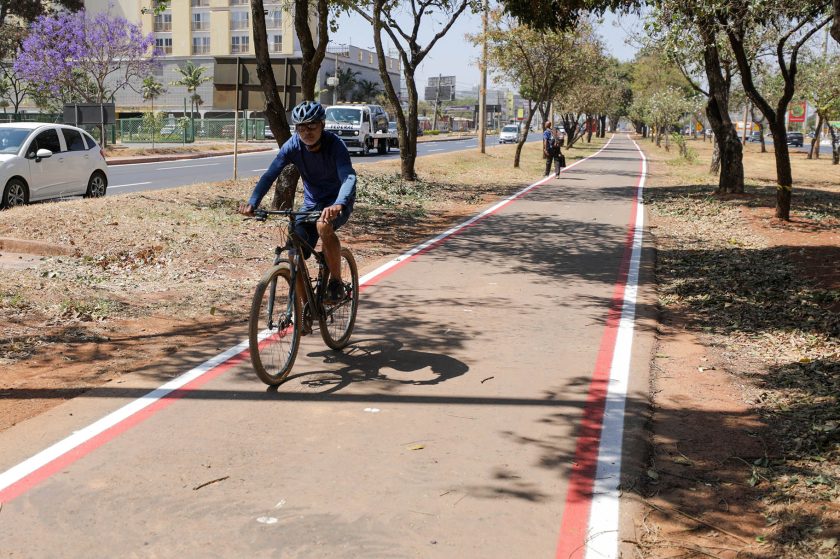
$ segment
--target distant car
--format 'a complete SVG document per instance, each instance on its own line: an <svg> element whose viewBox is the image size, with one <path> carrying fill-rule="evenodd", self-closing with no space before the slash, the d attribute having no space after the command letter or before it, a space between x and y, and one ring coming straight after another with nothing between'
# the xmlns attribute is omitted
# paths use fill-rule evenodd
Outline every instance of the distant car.
<svg viewBox="0 0 840 559"><path fill-rule="evenodd" d="M761 140L761 133L757 131L754 131L748 136L747 141L750 142L760 142Z"/></svg>
<svg viewBox="0 0 840 559"><path fill-rule="evenodd" d="M266 125L264 129L264 135L265 139L270 139L272 140L276 138L271 130L270 126Z"/></svg>
<svg viewBox="0 0 840 559"><path fill-rule="evenodd" d="M804 138L802 133L798 132L787 132L787 144L797 147L802 147L804 143Z"/></svg>
<svg viewBox="0 0 840 559"><path fill-rule="evenodd" d="M505 125L502 129L499 135L499 143L517 143L519 140L519 132L520 130L518 125Z"/></svg>
<svg viewBox="0 0 840 559"><path fill-rule="evenodd" d="M103 151L92 137L82 129L71 126L55 124L22 122L0 124L0 184L2 188L1 208L9 208L26 204L33 201L77 195L88 197L100 197L105 195L108 183L108 168Z"/></svg>

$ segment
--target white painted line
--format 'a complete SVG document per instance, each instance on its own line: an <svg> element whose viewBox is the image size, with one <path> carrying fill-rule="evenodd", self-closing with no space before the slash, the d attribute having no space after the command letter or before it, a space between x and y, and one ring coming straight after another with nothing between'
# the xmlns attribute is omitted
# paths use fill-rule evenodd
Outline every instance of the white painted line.
<svg viewBox="0 0 840 559"><path fill-rule="evenodd" d="M267 170L267 168L262 168L264 169L252 169L251 172L263 172Z"/></svg>
<svg viewBox="0 0 840 559"><path fill-rule="evenodd" d="M430 149L427 151L431 152L444 151L445 148L440 148L436 149Z"/></svg>
<svg viewBox="0 0 840 559"><path fill-rule="evenodd" d="M170 167L166 167L155 169L159 171L176 169L193 168L197 167L216 166L221 165L221 163L208 163L206 164L195 164L179 166Z"/></svg>
<svg viewBox="0 0 840 559"><path fill-rule="evenodd" d="M636 194L635 221L631 258L625 287L621 314L611 366L603 419L588 530L586 559L618 558L620 481L625 407L629 379L641 256L643 238L644 218L643 190L647 171L646 159L638 144L634 143L642 159L642 171Z"/></svg>
<svg viewBox="0 0 840 559"><path fill-rule="evenodd" d="M142 185L151 184L151 181L147 181L145 182L130 183L126 184L109 186L108 189L112 189L121 188L125 187Z"/></svg>

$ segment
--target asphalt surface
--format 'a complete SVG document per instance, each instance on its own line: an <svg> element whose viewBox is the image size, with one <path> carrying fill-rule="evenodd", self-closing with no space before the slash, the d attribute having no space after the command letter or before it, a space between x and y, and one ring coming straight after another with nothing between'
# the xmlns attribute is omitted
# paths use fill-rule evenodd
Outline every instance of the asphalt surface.
<svg viewBox="0 0 840 559"><path fill-rule="evenodd" d="M195 159L189 159L161 162L118 165L110 166L108 171L109 179L108 195L170 188L198 183L228 180L233 177L234 159L232 155ZM278 152L276 150L241 154L237 158L237 177L242 178L252 177L256 180L267 168ZM417 157L477 148L478 140L473 138L463 140L422 142L417 144ZM379 155L375 153L368 156L353 155L351 159L355 162L372 162L399 158L399 148L392 148L391 154ZM486 145L495 145L498 141L496 136L488 136ZM531 134L527 141L537 141L541 139L541 134Z"/></svg>
<svg viewBox="0 0 840 559"><path fill-rule="evenodd" d="M578 437L597 363L603 361L609 312L627 255L628 226L636 208L633 197L642 167L639 154L630 139L616 136L604 151L535 188L378 278L363 290L356 330L349 347L341 354L328 350L316 334L305 337L291 379L274 392L256 380L247 357L164 399L38 470L15 496L7 492L0 516L0 557L332 557L554 557L568 504L588 498L569 490L569 477L578 464ZM245 324L214 340L202 340L150 368L124 377L125 382L97 389L0 433L0 481L19 463L72 434L84 435L89 424L147 394L152 389L244 339ZM647 316L655 310L650 274L643 263L629 373L624 460L643 458L649 360L654 330ZM621 538L633 539L623 504Z"/></svg>

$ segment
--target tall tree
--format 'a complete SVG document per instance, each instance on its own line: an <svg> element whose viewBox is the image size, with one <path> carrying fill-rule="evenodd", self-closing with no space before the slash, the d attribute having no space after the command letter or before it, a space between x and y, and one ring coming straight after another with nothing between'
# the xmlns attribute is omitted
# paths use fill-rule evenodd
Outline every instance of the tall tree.
<svg viewBox="0 0 840 559"><path fill-rule="evenodd" d="M714 10L709 14L717 19L726 34L738 65L743 86L750 99L766 117L773 137L777 179L777 185L775 217L786 220L790 219L793 180L787 143L786 114L795 91L799 54L803 47L814 34L831 21L832 15L826 15L828 1L776 2L762 2L760 6L751 6L749 0L716 0L713 4ZM784 89L782 95L776 99L775 105L760 92L753 77L753 70L756 60L750 53L750 45L758 40L765 41L772 40L775 48L774 57L784 81Z"/></svg>
<svg viewBox="0 0 840 559"><path fill-rule="evenodd" d="M416 180L415 162L417 155L416 145L418 96L415 75L418 68L438 41L446 34L469 5L469 0L408 0L404 3L391 0L373 0L351 7L372 25L375 46L381 78L387 95L395 109L398 125L402 179L409 181ZM408 115L403 109L399 95L390 80L382 37L383 32L387 35L399 53L404 78L408 94ZM438 30L424 47L419 38L421 29L426 32L430 27ZM407 5L411 15L404 19L400 18L399 10L405 10Z"/></svg>
<svg viewBox="0 0 840 559"><path fill-rule="evenodd" d="M815 134L809 154L809 159L813 157L819 157L820 142L823 125L828 124L840 118L840 56L834 55L828 58L817 57L803 66L801 84L798 90L815 110L818 118ZM838 138L832 126L830 132L832 139L833 164L838 164L838 151L840 147L837 142Z"/></svg>
<svg viewBox="0 0 840 559"><path fill-rule="evenodd" d="M719 172L718 192L741 193L744 189L743 147L730 116L730 94L735 66L714 14L701 10L693 3L687 3L682 0L659 0L646 23L646 29L682 73L687 83L697 92L705 95L707 100L705 112L714 133L715 149L711 168L711 172Z"/></svg>
<svg viewBox="0 0 840 559"><path fill-rule="evenodd" d="M207 69L206 67L197 65L189 59L184 66L179 66L177 70L181 77L177 80L171 82L170 85L182 86L185 87L190 96L191 103L190 108L190 115L193 116L196 101L200 99L197 93L197 89L204 83L211 80L213 76L205 76L204 73Z"/></svg>
<svg viewBox="0 0 840 559"><path fill-rule="evenodd" d="M840 44L840 0L833 0L833 21L830 32L833 38Z"/></svg>
<svg viewBox="0 0 840 559"><path fill-rule="evenodd" d="M143 81L141 90L143 99L151 102L151 114L154 117L154 100L161 96L165 91L163 84L157 81L154 76L147 76ZM154 149L155 143L155 137L157 133L156 126L152 126L152 149ZM154 123L154 118L151 119Z"/></svg>
<svg viewBox="0 0 840 559"><path fill-rule="evenodd" d="M53 16L41 16L32 25L29 33L23 41L13 68L19 75L40 89L58 95L63 89L88 102L101 103L111 99L114 93L126 87L134 88L133 83L143 79L151 63L150 52L154 42L151 34L144 36L139 27L118 16L112 16L110 12L102 12L91 17L83 11L72 13L60 13Z"/></svg>

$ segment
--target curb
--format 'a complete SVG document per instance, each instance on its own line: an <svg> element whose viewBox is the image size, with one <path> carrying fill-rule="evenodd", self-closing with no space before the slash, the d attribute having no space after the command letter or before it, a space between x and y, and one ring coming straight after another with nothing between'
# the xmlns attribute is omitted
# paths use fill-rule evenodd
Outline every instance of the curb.
<svg viewBox="0 0 840 559"><path fill-rule="evenodd" d="M109 166L116 165L173 161L231 155L234 153L231 149L227 151L205 152L182 154L174 154L154 156L143 156L107 159L106 162ZM250 153L270 151L278 148L275 146L256 149L250 149L246 151L238 151L239 155Z"/></svg>

